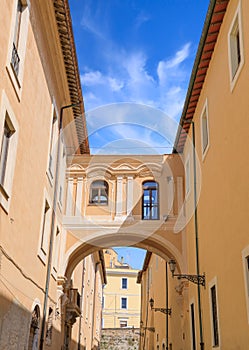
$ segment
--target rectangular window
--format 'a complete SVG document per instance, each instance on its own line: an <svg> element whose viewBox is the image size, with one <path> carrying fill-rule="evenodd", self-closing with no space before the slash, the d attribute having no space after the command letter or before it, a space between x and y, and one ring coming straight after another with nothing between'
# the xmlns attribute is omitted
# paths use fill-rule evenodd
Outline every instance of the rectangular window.
<svg viewBox="0 0 249 350"><path fill-rule="evenodd" d="M192 350L196 350L196 342L195 325L195 316L194 305L193 302L190 306L190 310L191 326L192 343Z"/></svg>
<svg viewBox="0 0 249 350"><path fill-rule="evenodd" d="M48 227L49 211L50 207L47 201L45 201L44 211L43 213L42 230L41 244L41 248L45 255L47 253L48 235Z"/></svg>
<svg viewBox="0 0 249 350"><path fill-rule="evenodd" d="M13 44L11 59L11 63L13 68L16 75L17 77L19 73L19 68L20 58L18 52L20 40L20 34L22 17L22 13L24 9L24 7L21 2L22 1L18 0L17 7L16 16L14 33Z"/></svg>
<svg viewBox="0 0 249 350"><path fill-rule="evenodd" d="M245 298L247 313L248 325L249 323L249 246L248 246L242 251L242 255L243 269L244 275L245 293Z"/></svg>
<svg viewBox="0 0 249 350"><path fill-rule="evenodd" d="M120 320L120 328L124 328L128 326L128 324L127 320Z"/></svg>
<svg viewBox="0 0 249 350"><path fill-rule="evenodd" d="M247 284L247 295L249 298L249 257L248 255L245 259L246 274Z"/></svg>
<svg viewBox="0 0 249 350"><path fill-rule="evenodd" d="M242 38L241 12L240 5L239 5L229 31L228 40L229 52L230 72L231 82L233 82L237 77L242 66L244 61L243 51Z"/></svg>
<svg viewBox="0 0 249 350"><path fill-rule="evenodd" d="M0 184L3 188L4 187L5 179L6 176L7 162L10 155L9 156L10 146L10 140L15 131L8 120L6 114L6 118L4 124L4 130L2 138L1 152L0 157Z"/></svg>
<svg viewBox="0 0 249 350"><path fill-rule="evenodd" d="M59 256L60 240L60 231L58 227L56 229L56 234L54 242L54 250L53 267L53 271L55 274L56 275L58 267L59 260Z"/></svg>
<svg viewBox="0 0 249 350"><path fill-rule="evenodd" d="M217 303L216 290L216 285L212 286L210 290L211 304L212 325L213 342L213 346L218 346L219 344L219 339L218 320Z"/></svg>
<svg viewBox="0 0 249 350"><path fill-rule="evenodd" d="M185 190L186 192L186 196L190 191L190 159L188 158L185 165L185 176L186 182L185 186L186 186Z"/></svg>
<svg viewBox="0 0 249 350"><path fill-rule="evenodd" d="M156 181L147 181L143 183L143 187L142 208L142 219L145 220L158 220L159 218L159 198L158 193L159 187Z"/></svg>
<svg viewBox="0 0 249 350"><path fill-rule="evenodd" d="M206 104L202 113L201 118L201 131L202 149L202 153L204 156L208 148L209 142L209 135L208 120L207 103Z"/></svg>
<svg viewBox="0 0 249 350"><path fill-rule="evenodd" d="M52 181L54 176L55 165L56 159L56 153L57 149L56 144L56 139L58 135L56 131L57 131L57 126L58 126L56 113L54 108L53 114L50 137L50 141L49 158L49 164L48 168L50 180Z"/></svg>
<svg viewBox="0 0 249 350"><path fill-rule="evenodd" d="M127 289L127 278L122 278L122 289Z"/></svg>
<svg viewBox="0 0 249 350"><path fill-rule="evenodd" d="M121 309L127 309L127 298L123 297L121 299Z"/></svg>
<svg viewBox="0 0 249 350"><path fill-rule="evenodd" d="M18 124L15 117L10 104L4 92L3 92L2 96L0 116L0 204L7 213L9 209L11 195L12 191L12 186L14 175L15 163L17 150L18 132Z"/></svg>

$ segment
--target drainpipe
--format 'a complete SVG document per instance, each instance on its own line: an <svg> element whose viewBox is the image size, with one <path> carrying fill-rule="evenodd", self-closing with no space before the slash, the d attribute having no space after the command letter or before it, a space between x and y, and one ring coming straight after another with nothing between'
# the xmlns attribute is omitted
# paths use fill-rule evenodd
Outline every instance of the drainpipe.
<svg viewBox="0 0 249 350"><path fill-rule="evenodd" d="M166 278L166 310L169 310L169 302L168 287L169 289L168 280L168 265L167 260L165 264ZM168 350L169 342L169 315L167 312L166 317L166 350Z"/></svg>
<svg viewBox="0 0 249 350"><path fill-rule="evenodd" d="M196 165L195 136L195 126L194 121L191 121L192 127L192 131L193 153L193 159L194 181L194 202L195 210L194 214L195 232L196 254L196 274L200 276L199 259L199 241L198 226L197 205L197 182ZM200 339L200 350L204 350L203 328L202 319L201 298L201 288L200 284L197 285L198 291L198 309L199 317Z"/></svg>
<svg viewBox="0 0 249 350"><path fill-rule="evenodd" d="M41 329L40 343L39 350L43 350L44 339L45 331L45 327L47 315L47 309L49 293L49 287L51 274L52 262L53 248L54 238L55 224L57 204L58 185L59 173L60 160L61 144L60 139L62 128L63 115L63 111L68 108L71 108L78 105L82 103L82 101L74 104L72 104L61 107L60 111L59 128L57 148L57 153L55 173L54 190L53 199L52 216L50 233L49 250L48 255L47 270L46 277L45 290L43 310L43 316L42 320Z"/></svg>

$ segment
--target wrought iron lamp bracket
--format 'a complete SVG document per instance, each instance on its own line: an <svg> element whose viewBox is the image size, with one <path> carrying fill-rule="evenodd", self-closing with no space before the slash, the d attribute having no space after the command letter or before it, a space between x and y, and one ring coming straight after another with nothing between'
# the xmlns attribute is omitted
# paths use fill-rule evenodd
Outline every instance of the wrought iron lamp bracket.
<svg viewBox="0 0 249 350"><path fill-rule="evenodd" d="M173 277L177 277L179 279L186 279L198 285L201 285L205 287L205 274L201 275L196 275L180 274L173 274Z"/></svg>
<svg viewBox="0 0 249 350"><path fill-rule="evenodd" d="M158 311L167 315L171 315L172 310L170 309L172 308L153 308L155 312L159 312Z"/></svg>

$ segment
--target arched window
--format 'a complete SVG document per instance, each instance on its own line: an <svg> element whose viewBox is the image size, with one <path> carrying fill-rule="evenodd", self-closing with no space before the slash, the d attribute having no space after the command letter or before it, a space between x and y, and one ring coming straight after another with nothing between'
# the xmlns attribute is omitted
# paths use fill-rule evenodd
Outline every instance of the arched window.
<svg viewBox="0 0 249 350"><path fill-rule="evenodd" d="M51 346L52 342L52 336L53 320L53 308L51 307L49 307L48 318L47 326L46 337L45 343L46 345Z"/></svg>
<svg viewBox="0 0 249 350"><path fill-rule="evenodd" d="M36 305L33 312L32 311L32 315L30 327L30 332L28 346L28 350L37 350L38 348L39 331L40 317L40 310L38 305Z"/></svg>
<svg viewBox="0 0 249 350"><path fill-rule="evenodd" d="M92 182L90 190L90 203L95 204L107 205L108 203L108 184L106 181L102 180L99 180Z"/></svg>
<svg viewBox="0 0 249 350"><path fill-rule="evenodd" d="M158 190L158 186L157 182L151 181L147 181L143 183L143 188L142 209L142 219L145 220L155 220L159 219L159 205Z"/></svg>

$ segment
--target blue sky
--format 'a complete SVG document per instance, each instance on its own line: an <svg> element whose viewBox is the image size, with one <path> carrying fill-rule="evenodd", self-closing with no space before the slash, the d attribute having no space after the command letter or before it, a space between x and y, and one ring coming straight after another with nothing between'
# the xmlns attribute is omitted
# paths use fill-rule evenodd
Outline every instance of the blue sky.
<svg viewBox="0 0 249 350"><path fill-rule="evenodd" d="M181 110L183 102L207 9L209 0L86 0L70 0L72 19L84 98L86 110L90 110L99 106L119 102L137 102L159 108L172 117L178 116Z"/></svg>
<svg viewBox="0 0 249 350"><path fill-rule="evenodd" d="M129 264L132 268L137 269L141 269L143 264L144 259L146 252L147 251L142 249L130 247L113 247L113 248L118 254L118 258L120 261L122 256L124 258L124 262Z"/></svg>
<svg viewBox="0 0 249 350"><path fill-rule="evenodd" d="M181 112L208 6L210 0L69 0L84 100L91 153L170 153Z"/></svg>

